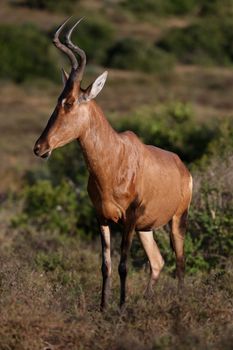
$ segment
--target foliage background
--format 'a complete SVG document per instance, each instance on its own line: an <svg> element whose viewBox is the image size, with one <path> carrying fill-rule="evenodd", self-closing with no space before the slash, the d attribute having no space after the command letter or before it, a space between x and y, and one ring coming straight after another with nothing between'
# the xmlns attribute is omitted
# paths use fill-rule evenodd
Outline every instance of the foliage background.
<svg viewBox="0 0 233 350"><path fill-rule="evenodd" d="M187 348L228 349L232 346L233 315L232 310L233 285L232 266L233 238L233 155L232 91L233 85L233 5L231 0L142 0L92 0L46 1L42 0L10 1L4 0L1 5L0 22L0 75L1 93L0 126L1 130L0 149L1 165L0 206L0 349L78 349L95 348L128 349L133 346L137 349L183 349ZM153 299L145 301L142 296L148 273L146 257L136 237L132 246L129 282L129 300L125 311L119 312L117 303L119 284L117 277L117 266L119 259L120 227L112 226L112 251L114 268L112 305L106 315L100 315L98 308L100 293L100 252L97 222L86 191L87 172L80 150L75 142L54 152L48 162L34 158L32 152L33 144L40 134L54 106L61 87L59 72L61 65L69 70L68 61L51 45L51 37L56 27L71 13L76 18L86 16L72 38L87 52L88 64L83 84L86 86L105 69L109 70L108 81L98 100L111 124L119 131L132 129L143 141L178 153L192 172L194 179L194 192L185 246L187 267L186 292L181 299L175 292L175 260L169 245L169 234L167 228L155 232L155 238L165 259L166 265Z"/></svg>

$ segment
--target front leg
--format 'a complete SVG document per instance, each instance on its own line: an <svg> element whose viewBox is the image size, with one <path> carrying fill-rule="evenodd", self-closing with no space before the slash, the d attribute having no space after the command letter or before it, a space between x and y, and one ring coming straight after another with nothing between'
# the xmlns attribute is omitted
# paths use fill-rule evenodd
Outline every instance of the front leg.
<svg viewBox="0 0 233 350"><path fill-rule="evenodd" d="M132 228L126 229L125 229L122 236L121 249L121 256L119 265L118 269L120 277L120 308L124 305L126 297L126 287L127 267L127 261L132 242L134 232L134 228L130 227Z"/></svg>
<svg viewBox="0 0 233 350"><path fill-rule="evenodd" d="M100 225L101 240L102 248L102 269L101 267L103 279L102 289L101 306L101 310L104 310L108 304L111 286L111 260L110 239L110 229L108 225Z"/></svg>

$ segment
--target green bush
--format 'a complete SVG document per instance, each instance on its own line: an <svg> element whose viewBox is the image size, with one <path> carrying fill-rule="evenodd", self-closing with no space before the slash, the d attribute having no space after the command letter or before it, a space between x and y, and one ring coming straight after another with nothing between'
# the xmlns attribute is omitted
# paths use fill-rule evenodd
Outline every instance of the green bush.
<svg viewBox="0 0 233 350"><path fill-rule="evenodd" d="M233 16L233 4L232 0L210 0L212 1L204 0L206 1L203 0L202 3L200 11L200 15L205 17L207 16L211 16L226 17Z"/></svg>
<svg viewBox="0 0 233 350"><path fill-rule="evenodd" d="M52 154L51 158L47 164L47 168L44 172L36 171L28 173L25 179L29 186L25 189L24 198L24 202L23 215L21 215L14 220L14 225L21 225L28 222L35 226L39 230L47 229L50 230L56 230L61 233L70 234L76 234L87 238L94 235L99 232L95 213L87 193L87 171L79 149L77 143L73 143L57 150Z"/></svg>
<svg viewBox="0 0 233 350"><path fill-rule="evenodd" d="M194 274L201 271L205 271L211 268L211 267L205 259L203 252L202 241L200 237L196 238L191 235L188 230L185 237L185 246L186 268L186 272L189 274ZM165 268L169 272L174 274L176 267L175 258L175 254L172 249L170 245L170 234L164 230L160 230L155 233L155 238L161 251L161 253L166 263Z"/></svg>
<svg viewBox="0 0 233 350"><path fill-rule="evenodd" d="M48 164L49 175L50 179L55 186L60 184L63 179L67 179L71 182L73 187L74 187L78 197L77 207L77 211L76 215L78 218L78 225L77 223L79 233L84 235L93 236L100 232L99 230L94 209L90 201L87 191L87 179L88 175L87 168L82 155L81 150L77 143L74 142L60 149L59 149L54 152Z"/></svg>
<svg viewBox="0 0 233 350"><path fill-rule="evenodd" d="M74 6L78 1L79 0L61 0L57 1L53 0L26 0L25 4L29 7L31 8L35 8L43 10L55 11L62 12L70 12Z"/></svg>
<svg viewBox="0 0 233 350"><path fill-rule="evenodd" d="M124 38L117 42L108 50L107 54L107 58L105 64L110 67L129 70L138 70L146 72L153 72L168 71L172 67L173 63L173 58L161 49L155 48L140 40L129 38Z"/></svg>
<svg viewBox="0 0 233 350"><path fill-rule="evenodd" d="M53 58L50 52L51 43L46 36L38 29L32 25L26 25L19 26L9 25L1 25L0 28L0 78L11 79L20 82L32 77L49 78L47 79L57 80L57 73L55 67Z"/></svg>
<svg viewBox="0 0 233 350"><path fill-rule="evenodd" d="M211 15L224 17L225 16L233 15L233 4L231 0L171 0L146 0L142 1L138 0L130 1L132 0L123 0L120 4L122 8L132 13L138 17L158 16L177 15L198 14L205 17Z"/></svg>
<svg viewBox="0 0 233 350"><path fill-rule="evenodd" d="M78 221L78 212L77 207L78 201L78 197L73 187L69 182L64 180L60 185L54 186L47 180L42 180L31 186L26 188L25 192L24 213L25 214L24 221L28 221L34 225L39 229L57 230L62 233L72 234L76 232Z"/></svg>
<svg viewBox="0 0 233 350"><path fill-rule="evenodd" d="M232 117L228 117L228 118L219 123L218 132L218 133L217 137L213 139L213 140L210 144L207 152L213 155L216 154L216 150L218 151L217 155L222 155L225 153L229 154L232 152L233 146L233 119Z"/></svg>
<svg viewBox="0 0 233 350"><path fill-rule="evenodd" d="M189 231L193 238L201 240L201 247L203 251L203 256L210 266L223 265L232 254L233 248L233 234L232 230L233 220L233 210L232 169L233 167L232 148L229 154L224 155L224 149L220 150L218 155L213 155L207 166L201 170L196 170L194 179L195 189L191 209Z"/></svg>
<svg viewBox="0 0 233 350"><path fill-rule="evenodd" d="M215 17L208 17L206 19L193 24L186 28L181 28L173 29L167 33L165 37L155 44L160 48L171 54L173 54L183 63L190 64L215 64L228 65L233 63L233 48L232 44L233 36L233 27L232 20L228 18L219 19Z"/></svg>
<svg viewBox="0 0 233 350"><path fill-rule="evenodd" d="M189 229L192 235L193 239L199 242L200 249L209 269L217 266L224 267L228 258L232 257L233 245L233 235L232 231L233 219L233 212L232 208L233 206L232 193L229 191L222 191L214 187L210 187L209 184L205 184L201 190L199 201L199 205L195 204L190 212L190 222Z"/></svg>
<svg viewBox="0 0 233 350"><path fill-rule="evenodd" d="M168 0L166 1L165 2L165 11L170 14L179 15L189 14L193 12L199 7L202 0Z"/></svg>
<svg viewBox="0 0 233 350"><path fill-rule="evenodd" d="M232 155L233 145L233 127L232 118L228 118L219 123L215 136L209 143L206 151L201 158L194 166L194 168L196 167L203 170L214 160L212 159L218 159L221 157L224 159L228 157L231 153Z"/></svg>
<svg viewBox="0 0 233 350"><path fill-rule="evenodd" d="M166 15L182 15L193 12L198 6L201 2L201 0L143 0L145 1L138 0L130 1L132 0L125 0L121 2L121 6L131 12L138 16L142 16L146 14L157 16Z"/></svg>
<svg viewBox="0 0 233 350"><path fill-rule="evenodd" d="M183 160L189 163L201 158L205 152L211 140L216 136L218 131L215 126L209 126L205 124L197 124L193 117L193 112L190 105L176 102L164 106L160 106L156 108L146 107L137 110L134 114L121 119L116 122L115 126L120 132L128 129L134 131L145 143L154 145L178 153Z"/></svg>
<svg viewBox="0 0 233 350"><path fill-rule="evenodd" d="M66 265L65 267L64 259L61 253L57 252L54 252L47 254L43 252L39 252L36 257L35 260L36 265L40 268L44 270L45 272L54 271L58 268L65 270Z"/></svg>

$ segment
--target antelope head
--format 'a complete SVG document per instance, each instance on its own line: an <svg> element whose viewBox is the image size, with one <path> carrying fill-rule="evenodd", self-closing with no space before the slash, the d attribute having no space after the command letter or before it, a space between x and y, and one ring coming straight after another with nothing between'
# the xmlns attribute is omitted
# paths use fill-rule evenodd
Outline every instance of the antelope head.
<svg viewBox="0 0 233 350"><path fill-rule="evenodd" d="M59 35L69 19L68 19L59 27L54 36L53 42L56 47L68 56L71 64L71 70L69 75L62 68L62 75L64 86L63 90L58 99L57 104L44 130L39 138L36 142L34 148L34 153L38 156L44 158L48 158L53 150L66 144L75 139L78 139L82 133L89 124L89 107L90 101L96 97L103 87L107 77L107 70L101 75L86 89L81 88L81 84L86 63L86 54L81 48L73 44L70 38L75 27L79 24L80 20L65 34L65 44L60 42ZM80 55L80 62L79 64L75 54Z"/></svg>

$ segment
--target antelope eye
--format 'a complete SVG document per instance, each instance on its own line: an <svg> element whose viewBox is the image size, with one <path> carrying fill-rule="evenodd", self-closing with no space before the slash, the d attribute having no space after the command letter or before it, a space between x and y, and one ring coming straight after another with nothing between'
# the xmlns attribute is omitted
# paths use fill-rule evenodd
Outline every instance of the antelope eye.
<svg viewBox="0 0 233 350"><path fill-rule="evenodd" d="M64 103L64 107L68 109L72 107L73 105L73 103L67 101L67 102Z"/></svg>

